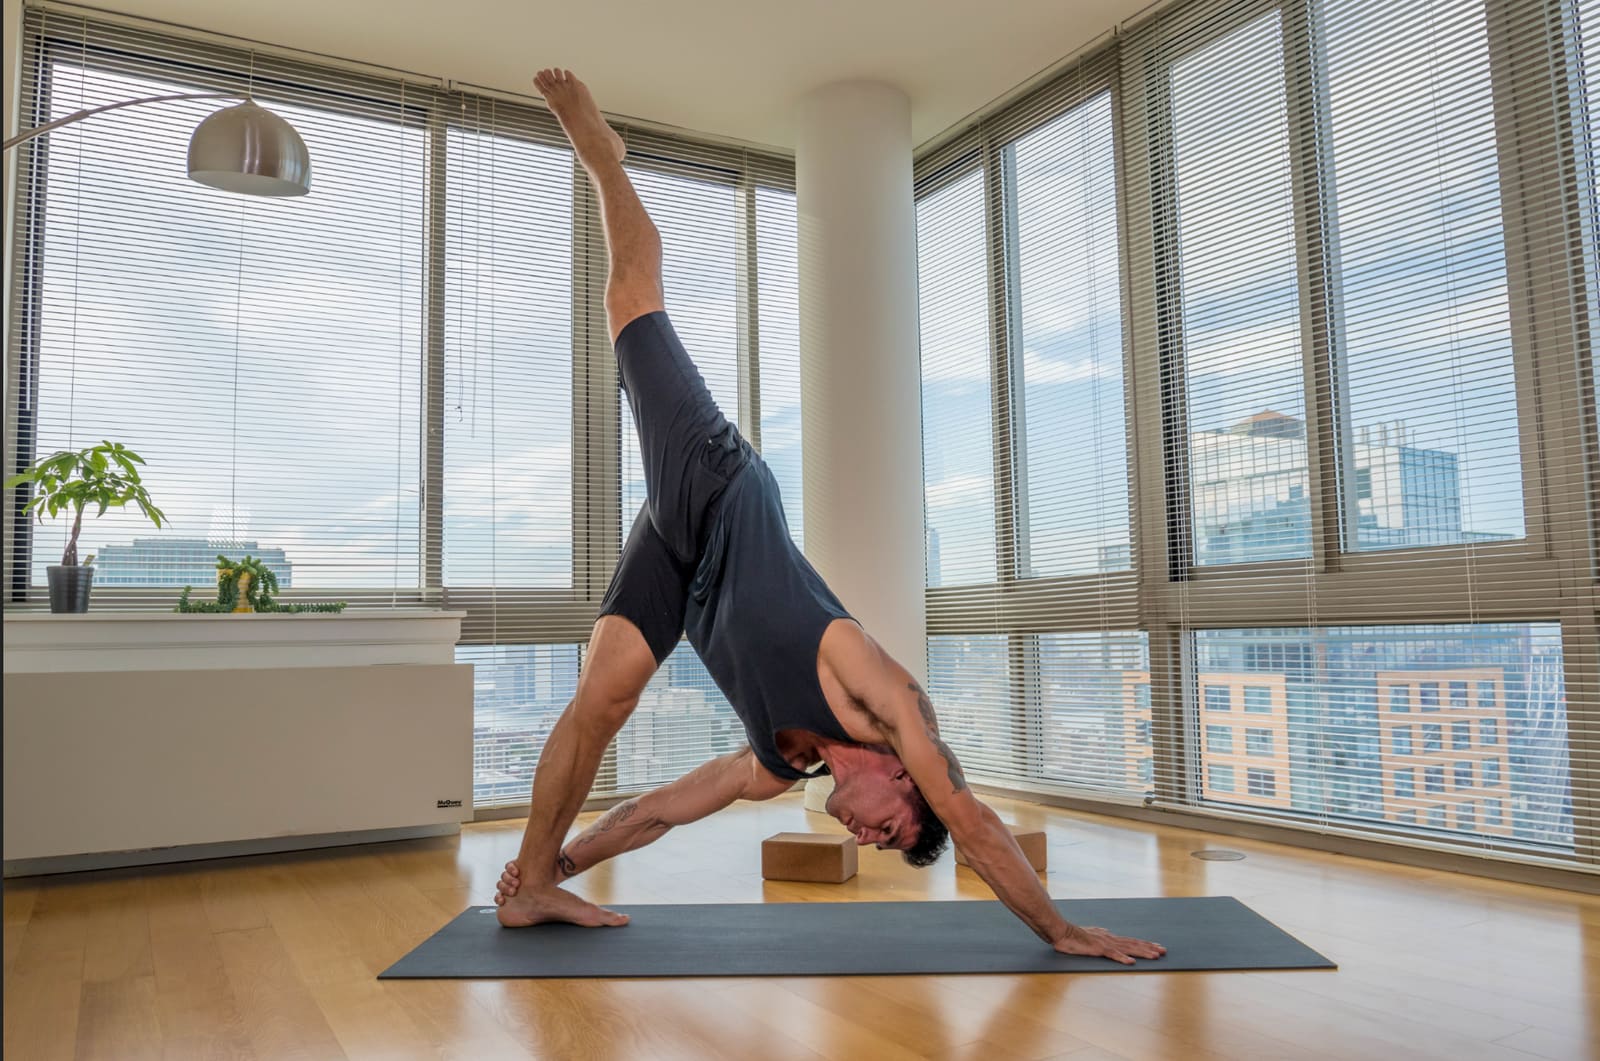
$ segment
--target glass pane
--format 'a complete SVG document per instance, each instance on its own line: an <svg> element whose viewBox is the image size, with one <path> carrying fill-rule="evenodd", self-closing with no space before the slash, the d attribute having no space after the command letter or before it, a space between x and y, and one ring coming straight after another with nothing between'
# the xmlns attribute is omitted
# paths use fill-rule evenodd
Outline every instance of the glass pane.
<svg viewBox="0 0 1600 1061"><path fill-rule="evenodd" d="M1438 5L1430 0L1399 0L1385 5L1382 20L1370 19L1370 0L1326 0L1327 76L1333 171L1324 190L1336 207L1328 224L1336 240L1350 454L1357 525L1349 535L1353 549L1384 549L1523 537L1520 453L1489 53L1483 4Z"/></svg>
<svg viewBox="0 0 1600 1061"><path fill-rule="evenodd" d="M803 496L801 386L799 335L797 218L795 194L761 187L756 188L757 273L759 332L761 453L779 485L792 539L803 548Z"/></svg>
<svg viewBox="0 0 1600 1061"><path fill-rule="evenodd" d="M36 278L39 370L33 457L114 439L145 458L144 483L170 522L159 532L132 507L85 520L78 553L102 558L99 582L152 586L214 585L216 553L250 553L267 560L285 587L415 588L419 583L421 333L426 193L425 130L329 109L270 103L301 133L316 164L314 195L275 199L225 194L188 180L183 165L190 134L217 101L180 101L110 112L51 134L41 196L42 241ZM182 82L54 61L49 67L49 117L143 96L196 91ZM33 584L44 583L46 565L59 564L71 521L58 518L35 529L30 565Z"/></svg>
<svg viewBox="0 0 1600 1061"><path fill-rule="evenodd" d="M1501 840L1571 851L1573 820L1560 628L1553 623L1196 631L1194 637L1196 678L1203 688L1268 688L1270 711L1233 717L1250 728L1231 756L1209 737L1201 757L1207 765L1232 765L1273 774L1227 795L1227 801L1322 817L1402 824L1414 821ZM1428 722L1390 709L1402 688L1407 702L1427 704L1421 693L1427 686L1447 693ZM1494 800L1503 813L1471 813L1463 826L1461 808ZM1235 724L1228 716L1204 713L1206 727ZM1448 691L1460 685L1481 695L1451 699Z"/></svg>
<svg viewBox="0 0 1600 1061"><path fill-rule="evenodd" d="M662 236L665 305L678 335L720 409L731 423L739 424L736 188L629 166L629 176ZM647 495L637 435L626 395L620 395L623 483L619 536L624 539Z"/></svg>
<svg viewBox="0 0 1600 1061"><path fill-rule="evenodd" d="M1196 564L1209 565L1306 557L1310 551L1308 484L1294 209L1279 15L1273 12L1174 65L1171 74L1173 145L1178 217L1177 252L1181 274L1181 315L1187 391L1190 490Z"/></svg>
<svg viewBox="0 0 1600 1061"><path fill-rule="evenodd" d="M570 150L455 127L447 132L447 198L445 332L443 578L447 586L570 587L572 580L572 211Z"/></svg>
<svg viewBox="0 0 1600 1061"><path fill-rule="evenodd" d="M1588 208L1587 254L1589 275L1590 315L1590 368L1594 385L1600 388L1600 342L1595 342L1592 337L1600 334L1600 283L1595 282L1600 275L1600 145L1595 136L1596 121L1600 118L1600 0L1579 0L1577 7L1583 90L1579 103L1581 107L1579 127L1584 166L1587 172L1589 197Z"/></svg>
<svg viewBox="0 0 1600 1061"><path fill-rule="evenodd" d="M1104 92L1005 149L1014 168L1022 361L1019 538L1026 551L1019 566L1023 577L1069 575L1131 568L1114 146L1110 92Z"/></svg>
<svg viewBox="0 0 1600 1061"><path fill-rule="evenodd" d="M535 645L457 646L456 662L474 664L474 803L478 806L528 802L535 768L550 731L575 694L580 664L578 644L541 644Z"/></svg>
<svg viewBox="0 0 1600 1061"><path fill-rule="evenodd" d="M1133 633L1066 633L1038 635L1038 670L1043 719L1042 776L1047 779L1126 791L1152 791L1153 770L1147 634Z"/></svg>
<svg viewBox="0 0 1600 1061"><path fill-rule="evenodd" d="M618 792L643 791L672 781L705 762L749 745L743 726L689 644L683 640L665 661L642 693L638 707L614 740Z"/></svg>
<svg viewBox="0 0 1600 1061"><path fill-rule="evenodd" d="M996 579L992 396L983 187L982 173L975 171L951 185L917 201L918 270L928 587L992 582Z"/></svg>
<svg viewBox="0 0 1600 1061"><path fill-rule="evenodd" d="M1008 639L1002 635L977 635L969 636L938 636L928 638L928 692L938 717L941 735L958 757L967 776L1004 778L1019 776L1021 760L1021 720L1013 705L1008 678Z"/></svg>

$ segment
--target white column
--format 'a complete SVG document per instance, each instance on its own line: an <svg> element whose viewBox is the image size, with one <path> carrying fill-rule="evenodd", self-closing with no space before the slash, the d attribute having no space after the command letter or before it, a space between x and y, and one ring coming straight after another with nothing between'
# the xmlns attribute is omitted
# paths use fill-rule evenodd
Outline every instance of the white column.
<svg viewBox="0 0 1600 1061"><path fill-rule="evenodd" d="M921 680L926 680L923 497L912 148L909 99L901 90L879 83L845 82L818 89L801 100L796 150L803 412L805 545L808 557L868 632Z"/></svg>

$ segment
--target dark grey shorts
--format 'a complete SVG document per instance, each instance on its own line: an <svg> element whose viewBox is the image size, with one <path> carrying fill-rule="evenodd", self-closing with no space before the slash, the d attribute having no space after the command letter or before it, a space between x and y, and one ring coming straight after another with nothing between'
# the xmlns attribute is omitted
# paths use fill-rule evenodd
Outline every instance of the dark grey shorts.
<svg viewBox="0 0 1600 1061"><path fill-rule="evenodd" d="M636 318L622 329L615 346L621 385L629 399L644 467L648 498L634 522L600 610L601 615L617 614L630 620L641 630L659 665L681 639L690 584L702 556L718 502L731 479L752 460L753 450L719 409L663 310Z"/></svg>

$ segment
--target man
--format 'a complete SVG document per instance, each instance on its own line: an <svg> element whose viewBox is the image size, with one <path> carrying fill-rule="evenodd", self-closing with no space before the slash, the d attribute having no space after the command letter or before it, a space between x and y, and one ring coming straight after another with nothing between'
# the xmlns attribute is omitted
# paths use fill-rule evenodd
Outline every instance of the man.
<svg viewBox="0 0 1600 1061"><path fill-rule="evenodd" d="M917 682L854 622L790 539L775 482L769 470L717 408L664 313L660 238L621 165L624 148L584 85L565 70L544 70L534 80L598 191L610 260L605 304L623 388L629 397L644 459L648 498L631 531L589 643L575 697L554 727L538 763L521 851L502 876L496 899L500 924L516 928L553 920L597 927L626 924L627 917L588 903L559 886L566 878L741 799L766 800L789 790L815 763L825 764L837 783L826 809L863 843L901 850L912 864L929 865L943 849L948 825L973 868L1039 937L1061 953L1104 956L1128 964L1165 953L1159 945L1069 923L1060 916L1006 827L970 792L955 756L941 739L932 706ZM560 843L586 797L605 748L633 711L648 680L685 632L744 724L751 746L707 763L672 784L616 806L563 850Z"/></svg>

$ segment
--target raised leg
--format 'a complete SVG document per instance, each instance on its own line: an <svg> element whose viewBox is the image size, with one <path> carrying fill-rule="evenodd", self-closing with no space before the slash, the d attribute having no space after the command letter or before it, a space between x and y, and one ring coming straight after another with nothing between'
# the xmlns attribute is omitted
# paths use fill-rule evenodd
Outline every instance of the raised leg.
<svg viewBox="0 0 1600 1061"><path fill-rule="evenodd" d="M571 871L559 863L561 844L593 784L604 751L631 714L656 667L655 657L636 625L618 615L606 615L595 623L575 696L554 727L539 758L533 782L529 816L517 862L523 886L519 894L499 907L498 918L506 927L522 927L546 921L564 921L590 926L626 924L626 917L591 904L557 886Z"/></svg>
<svg viewBox="0 0 1600 1061"><path fill-rule="evenodd" d="M607 124L587 87L567 70L547 69L536 75L535 84L563 128L595 186L599 197L610 262L606 298L609 329L613 344L623 328L635 318L664 308L662 277L662 247L659 233L646 211L622 165L625 148L619 136Z"/></svg>

